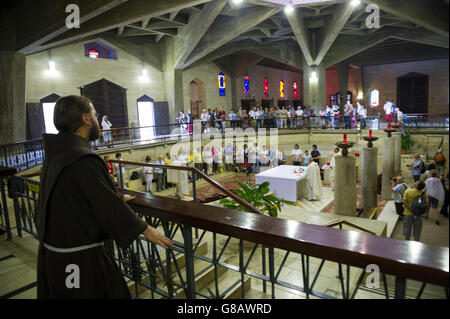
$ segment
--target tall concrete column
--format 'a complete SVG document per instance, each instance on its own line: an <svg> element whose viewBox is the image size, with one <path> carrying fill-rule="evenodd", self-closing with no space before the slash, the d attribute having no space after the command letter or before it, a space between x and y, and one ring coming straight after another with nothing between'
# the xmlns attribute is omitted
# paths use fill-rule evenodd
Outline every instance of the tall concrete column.
<svg viewBox="0 0 450 319"><path fill-rule="evenodd" d="M394 141L394 175L397 176L400 174L401 168L401 132L394 132L392 134Z"/></svg>
<svg viewBox="0 0 450 319"><path fill-rule="evenodd" d="M325 68L316 66L308 66L307 62L303 61L304 68L303 69L303 75L304 97L304 105L314 108L316 110L323 107L326 103L326 77Z"/></svg>
<svg viewBox="0 0 450 319"><path fill-rule="evenodd" d="M362 165L361 188L361 205L360 205L362 209L377 207L377 186L378 182L377 171L377 158L378 148L369 148L367 147L362 149Z"/></svg>
<svg viewBox="0 0 450 319"><path fill-rule="evenodd" d="M347 102L348 82L349 74L349 63L347 62L342 62L337 65L338 74L339 90L341 98L340 104L341 108L341 113L343 112L344 108L344 106Z"/></svg>
<svg viewBox="0 0 450 319"><path fill-rule="evenodd" d="M357 216L356 205L356 182L355 157L339 155L335 157L334 196L334 213L339 215L352 216Z"/></svg>
<svg viewBox="0 0 450 319"><path fill-rule="evenodd" d="M26 138L26 116L25 93L25 82L26 60L25 55L16 52L16 41L15 36L16 22L14 9L0 8L0 79L1 83L0 88L0 144L5 144L25 140Z"/></svg>
<svg viewBox="0 0 450 319"><path fill-rule="evenodd" d="M384 141L383 168L382 166L382 200L391 200L392 189L391 180L394 175L394 140L391 136L391 138L385 138Z"/></svg>

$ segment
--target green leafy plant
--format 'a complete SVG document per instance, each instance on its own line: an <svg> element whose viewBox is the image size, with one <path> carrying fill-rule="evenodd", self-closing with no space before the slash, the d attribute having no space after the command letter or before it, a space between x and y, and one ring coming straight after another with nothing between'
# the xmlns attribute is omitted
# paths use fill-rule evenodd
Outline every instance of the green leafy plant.
<svg viewBox="0 0 450 319"><path fill-rule="evenodd" d="M270 194L268 195L270 191L269 187L270 183L266 182L257 185L251 186L247 183L243 184L237 180L235 181L240 185L241 189L236 189L232 191L241 198L246 201L254 207L265 213L266 213L273 217L277 217L279 212L281 212L281 208L283 204L295 206L295 203L287 200L280 199L275 196ZM235 210L244 211L249 211L246 207L231 199L223 199L218 202L224 207Z"/></svg>
<svg viewBox="0 0 450 319"><path fill-rule="evenodd" d="M401 140L401 148L406 150L410 150L411 147L415 145L415 143L411 138L410 134L408 133L405 134L407 135L402 135Z"/></svg>

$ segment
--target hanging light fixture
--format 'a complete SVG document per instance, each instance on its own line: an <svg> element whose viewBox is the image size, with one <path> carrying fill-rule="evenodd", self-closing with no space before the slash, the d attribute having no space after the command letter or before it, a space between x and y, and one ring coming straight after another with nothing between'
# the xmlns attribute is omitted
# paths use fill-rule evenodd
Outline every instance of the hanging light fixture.
<svg viewBox="0 0 450 319"><path fill-rule="evenodd" d="M286 14L289 14L293 12L294 10L294 6L293 8L292 1L290 0L289 1L284 10Z"/></svg>
<svg viewBox="0 0 450 319"><path fill-rule="evenodd" d="M351 5L355 7L359 5L361 2L360 0L351 0Z"/></svg>

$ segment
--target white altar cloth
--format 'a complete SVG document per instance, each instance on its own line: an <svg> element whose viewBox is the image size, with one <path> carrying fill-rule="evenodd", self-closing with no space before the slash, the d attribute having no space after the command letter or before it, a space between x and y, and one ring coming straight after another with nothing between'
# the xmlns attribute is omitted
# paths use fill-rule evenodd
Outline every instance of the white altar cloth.
<svg viewBox="0 0 450 319"><path fill-rule="evenodd" d="M306 167L286 165L281 165L274 168L270 169L255 176L255 184L261 184L267 181L270 182L269 188L273 192L275 196L285 200L296 201L298 199L306 196L306 180L304 172L306 171ZM300 168L304 171L301 173L295 173L294 170Z"/></svg>

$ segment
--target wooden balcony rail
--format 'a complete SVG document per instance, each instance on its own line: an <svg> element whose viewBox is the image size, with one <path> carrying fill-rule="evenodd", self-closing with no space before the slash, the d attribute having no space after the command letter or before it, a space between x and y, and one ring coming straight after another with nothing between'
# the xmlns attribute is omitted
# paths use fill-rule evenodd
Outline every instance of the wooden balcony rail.
<svg viewBox="0 0 450 319"><path fill-rule="evenodd" d="M376 236L353 231L342 230L257 214L249 214L224 208L207 206L197 203L171 199L163 197L120 189L121 193L136 196L135 200L128 202L135 212L150 217L154 217L188 226L193 227L276 248L365 269L369 265L374 264L378 266L381 273L393 275L399 278L410 279L446 287L449 287L449 248L429 245L419 242L394 239Z"/></svg>

